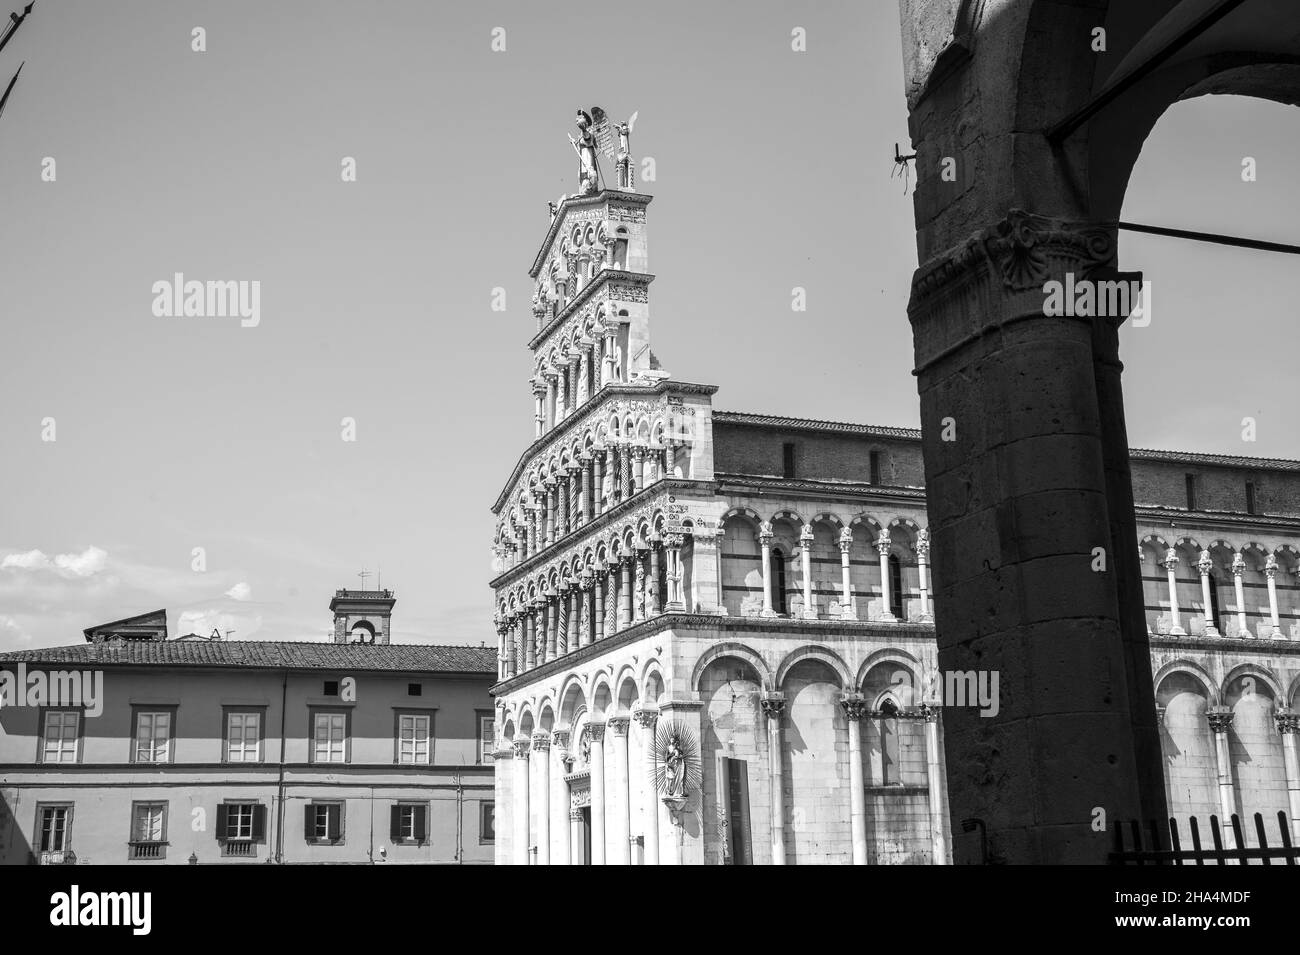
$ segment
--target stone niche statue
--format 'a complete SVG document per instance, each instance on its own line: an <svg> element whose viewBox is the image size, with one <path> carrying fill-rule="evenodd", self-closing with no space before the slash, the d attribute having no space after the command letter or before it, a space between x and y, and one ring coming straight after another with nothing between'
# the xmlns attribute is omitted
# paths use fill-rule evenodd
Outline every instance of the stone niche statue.
<svg viewBox="0 0 1300 955"><path fill-rule="evenodd" d="M665 783L666 795L674 797L681 797L685 795L685 782L686 760L679 741L676 737L672 737L667 747L665 757Z"/></svg>

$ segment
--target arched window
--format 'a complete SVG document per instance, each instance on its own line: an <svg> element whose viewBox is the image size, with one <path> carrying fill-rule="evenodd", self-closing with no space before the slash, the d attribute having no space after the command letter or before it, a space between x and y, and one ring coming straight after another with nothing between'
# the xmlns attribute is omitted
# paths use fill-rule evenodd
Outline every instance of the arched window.
<svg viewBox="0 0 1300 955"><path fill-rule="evenodd" d="M773 547L771 551L772 573L772 598L773 610L779 614L787 614L786 587L786 575L784 557L780 548Z"/></svg>
<svg viewBox="0 0 1300 955"><path fill-rule="evenodd" d="M890 596L892 612L900 619L904 619L902 572L901 562L896 554L891 554L888 559L890 575Z"/></svg>

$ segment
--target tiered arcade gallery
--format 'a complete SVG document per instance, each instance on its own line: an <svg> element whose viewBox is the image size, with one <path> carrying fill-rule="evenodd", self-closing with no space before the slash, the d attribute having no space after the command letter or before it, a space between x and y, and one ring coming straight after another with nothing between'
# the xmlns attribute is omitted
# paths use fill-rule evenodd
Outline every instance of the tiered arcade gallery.
<svg viewBox="0 0 1300 955"><path fill-rule="evenodd" d="M650 351L645 219L649 197L624 188L562 198L534 267L535 434L494 505L498 650L496 785L498 864L646 864L945 863L952 859L943 749L945 707L1014 705L1019 690L1001 673L1000 700L987 698L988 674L939 674L934 627L952 610L934 602L918 431L713 411L714 387L673 381ZM1234 813L1300 816L1295 707L1300 703L1300 463L1134 450L1132 461L1148 618L1160 706L1169 804L1174 816Z"/></svg>

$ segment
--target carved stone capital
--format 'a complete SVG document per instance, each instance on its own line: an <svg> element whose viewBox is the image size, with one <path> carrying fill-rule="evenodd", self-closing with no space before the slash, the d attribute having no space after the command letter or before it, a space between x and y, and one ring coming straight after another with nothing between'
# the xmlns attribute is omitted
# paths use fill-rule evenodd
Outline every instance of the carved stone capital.
<svg viewBox="0 0 1300 955"><path fill-rule="evenodd" d="M590 738L593 742L598 743L603 742L606 725L605 721L590 721L587 725L587 731Z"/></svg>
<svg viewBox="0 0 1300 955"><path fill-rule="evenodd" d="M607 724L616 738L626 737L631 720L629 716L621 716L616 716L610 717Z"/></svg>
<svg viewBox="0 0 1300 955"><path fill-rule="evenodd" d="M552 741L557 748L567 752L571 736L571 731L567 728L558 728L552 731Z"/></svg>
<svg viewBox="0 0 1300 955"><path fill-rule="evenodd" d="M1234 713L1229 707L1222 705L1208 707L1207 718L1212 731L1216 733L1225 733L1233 721Z"/></svg>
<svg viewBox="0 0 1300 955"><path fill-rule="evenodd" d="M653 730L659 715L657 707L650 707L640 706L633 711L633 717L641 727Z"/></svg>
<svg viewBox="0 0 1300 955"><path fill-rule="evenodd" d="M536 752L545 752L549 751L551 743L550 735L545 731L538 731L532 735L532 749Z"/></svg>
<svg viewBox="0 0 1300 955"><path fill-rule="evenodd" d="M1212 572L1214 565L1213 560L1208 550L1202 550L1199 555L1198 560L1196 565L1199 572L1202 576L1207 576Z"/></svg>
<svg viewBox="0 0 1300 955"><path fill-rule="evenodd" d="M784 714L786 703L786 699L784 693L770 693L764 695L760 702L764 714L770 719L778 719Z"/></svg>
<svg viewBox="0 0 1300 955"><path fill-rule="evenodd" d="M526 739L514 739L511 744L515 758L527 758L530 746L530 740Z"/></svg>
<svg viewBox="0 0 1300 955"><path fill-rule="evenodd" d="M1175 549L1171 547L1166 552L1160 563L1168 571L1175 571L1180 561Z"/></svg>
<svg viewBox="0 0 1300 955"><path fill-rule="evenodd" d="M1274 715L1278 732L1284 735L1300 733L1300 713L1283 708L1276 711Z"/></svg>
<svg viewBox="0 0 1300 955"><path fill-rule="evenodd" d="M841 705L847 718L852 721L860 721L866 715L867 707L865 697L859 693L845 693L840 701Z"/></svg>

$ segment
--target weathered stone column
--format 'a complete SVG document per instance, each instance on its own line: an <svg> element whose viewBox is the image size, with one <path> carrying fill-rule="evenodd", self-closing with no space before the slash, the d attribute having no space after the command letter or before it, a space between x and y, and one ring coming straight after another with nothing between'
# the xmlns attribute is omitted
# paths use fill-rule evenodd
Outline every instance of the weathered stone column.
<svg viewBox="0 0 1300 955"><path fill-rule="evenodd" d="M567 810L570 822L569 830L570 836L570 865L582 865L584 849L582 827L582 820L583 816L581 808L574 807Z"/></svg>
<svg viewBox="0 0 1300 955"><path fill-rule="evenodd" d="M1220 636L1217 626L1218 622L1214 615L1214 602L1210 585L1209 576L1213 569L1213 560L1208 550L1201 550L1197 564L1200 577L1205 618L1204 633L1208 636Z"/></svg>
<svg viewBox="0 0 1300 955"><path fill-rule="evenodd" d="M645 862L646 866L659 864L659 803L658 794L653 785L653 781L656 768L655 735L658 712L656 708L642 706L633 713L642 730L642 737L644 741L645 767L640 771L641 781L640 791L643 799L642 810L644 814L645 836Z"/></svg>
<svg viewBox="0 0 1300 955"><path fill-rule="evenodd" d="M628 768L628 734L630 717L621 715L612 717L607 722L612 733L613 766L610 778L616 795L610 835L614 854L609 864L630 865L630 823L631 791Z"/></svg>
<svg viewBox="0 0 1300 955"><path fill-rule="evenodd" d="M557 486L554 478L548 478L545 483L545 542L548 546L554 543L557 539L556 513L557 499Z"/></svg>
<svg viewBox="0 0 1300 955"><path fill-rule="evenodd" d="M603 493L604 473L604 465L607 452L603 449L598 448L593 452L592 463L592 508L594 516L599 516L604 512L605 502Z"/></svg>
<svg viewBox="0 0 1300 955"><path fill-rule="evenodd" d="M605 746L604 748L605 722L598 720L590 720L587 725L591 743L590 752L590 804L592 835L592 865L606 865Z"/></svg>
<svg viewBox="0 0 1300 955"><path fill-rule="evenodd" d="M683 536L678 534L669 534L664 537L664 544L668 558L667 578L668 590L668 602L667 609L671 611L681 611L687 609L687 604L682 592L682 573L681 550L683 542Z"/></svg>
<svg viewBox="0 0 1300 955"><path fill-rule="evenodd" d="M508 629L506 637L506 653L504 678L508 679L514 677L518 671L518 656L521 622L522 618L516 615L510 617L508 621Z"/></svg>
<svg viewBox="0 0 1300 955"><path fill-rule="evenodd" d="M584 453L582 457L582 464L581 475L583 484L582 503L582 520L584 525L591 522L596 512L594 498L595 494L594 469L594 460L592 454Z"/></svg>
<svg viewBox="0 0 1300 955"><path fill-rule="evenodd" d="M557 655L562 655L568 652L569 633L573 619L574 599L572 586L567 582L561 585L558 601L558 625L556 647Z"/></svg>
<svg viewBox="0 0 1300 955"><path fill-rule="evenodd" d="M671 478L676 476L676 464L675 460L676 452L676 441L672 440L665 441L665 476Z"/></svg>
<svg viewBox="0 0 1300 955"><path fill-rule="evenodd" d="M592 582L593 620L593 628L592 637L593 641L602 639L605 635L605 590L609 576L606 570L597 565Z"/></svg>
<svg viewBox="0 0 1300 955"><path fill-rule="evenodd" d="M1297 752L1297 746L1300 740L1300 714L1285 708L1280 708L1275 713L1275 719L1278 730L1282 737L1285 776L1288 794L1289 818L1293 845L1300 843L1300 756Z"/></svg>
<svg viewBox="0 0 1300 955"><path fill-rule="evenodd" d="M559 414L560 408L557 399L557 378L552 374L546 375L546 383L547 395L545 412L549 415L548 426L553 429L559 420Z"/></svg>
<svg viewBox="0 0 1300 955"><path fill-rule="evenodd" d="M550 734L539 730L532 735L532 751L536 758L529 760L531 773L534 763L538 802L536 807L537 831L535 843L536 851L536 865L550 865Z"/></svg>
<svg viewBox="0 0 1300 955"><path fill-rule="evenodd" d="M517 739L512 742L514 757L512 764L513 824L514 865L530 865L529 749L530 741L526 739Z"/></svg>
<svg viewBox="0 0 1300 955"><path fill-rule="evenodd" d="M559 621L561 605L561 594L556 591L549 591L546 596L548 603L548 614L546 640L546 660L554 659L558 653Z"/></svg>
<svg viewBox="0 0 1300 955"><path fill-rule="evenodd" d="M562 539L572 531L570 522L571 516L570 497L571 477L561 474L557 482L557 502L556 539Z"/></svg>
<svg viewBox="0 0 1300 955"><path fill-rule="evenodd" d="M880 538L874 543L879 555L880 570L882 586L882 610L877 619L880 622L894 622L898 619L892 611L891 602L891 588L889 557L891 542L889 531L885 528L881 530Z"/></svg>
<svg viewBox="0 0 1300 955"><path fill-rule="evenodd" d="M862 694L854 692L844 694L841 701L848 723L850 782L850 814L852 849L852 861L854 865L866 865L868 861L866 828L865 787L862 758L862 747L860 722L866 712L866 702Z"/></svg>
<svg viewBox="0 0 1300 955"><path fill-rule="evenodd" d="M772 865L785 865L783 762L782 732L781 725L786 701L783 693L768 693L761 699L761 707L767 719L768 737L768 751L770 775L770 797L771 813L770 824Z"/></svg>
<svg viewBox="0 0 1300 955"><path fill-rule="evenodd" d="M1234 584L1237 607L1238 637L1245 638L1252 636L1248 629L1248 625L1244 594L1243 579L1245 568L1244 556L1239 550L1234 556L1231 568L1234 580Z"/></svg>
<svg viewBox="0 0 1300 955"><path fill-rule="evenodd" d="M1044 141L1031 147L1042 166L1005 161L1023 137L1008 130L971 147L986 163L981 195L970 205L917 194L920 256L909 305L921 412L939 661L942 671L996 668L1030 690L1002 704L996 716L981 716L976 708L950 708L944 726L951 820L978 819L986 825L989 854L1012 863L1104 863L1111 846L1089 828L1090 808L1105 804L1112 818L1166 819L1163 778L1139 575L1117 343L1118 319L1058 314L1046 307L1050 291L1076 279L1093 279L1114 262L1114 227L1053 219L1021 211L1027 188L1050 209L1067 202L1058 180L1038 191L1053 157ZM939 131L973 89L970 71L931 101L913 108L935 126L912 137L928 168L935 168L950 139ZM991 779L977 753L998 750L1007 770ZM1060 111L1059 101L1034 102L1035 110ZM1097 547L1106 555L1105 572L1097 569ZM1005 115L1026 106L1011 97ZM974 861L963 842L959 862ZM985 97L987 109L1004 109Z"/></svg>
<svg viewBox="0 0 1300 955"><path fill-rule="evenodd" d="M926 740L927 796L931 836L932 864L944 866L948 862L947 842L945 834L945 815L943 809L943 800L945 789L942 772L939 736L940 706L935 703L926 703L920 706Z"/></svg>
<svg viewBox="0 0 1300 955"><path fill-rule="evenodd" d="M762 568L764 605L760 614L764 617L776 617L772 600L772 555L771 550L774 537L770 523L764 521L760 526L759 540L762 548Z"/></svg>
<svg viewBox="0 0 1300 955"><path fill-rule="evenodd" d="M623 454L623 447L616 443L610 445L608 450L609 460L610 493L609 498L606 502L606 507L623 501L623 466L622 462Z"/></svg>
<svg viewBox="0 0 1300 955"><path fill-rule="evenodd" d="M633 618L635 622L639 622L647 618L646 608L647 604L646 597L646 549L643 545L639 545L634 552L635 586L633 598L634 602L634 609Z"/></svg>
<svg viewBox="0 0 1300 955"><path fill-rule="evenodd" d="M581 621L577 646L582 647L594 642L595 637L593 628L595 616L595 593L598 589L593 576L589 570L584 570L580 585L581 589Z"/></svg>
<svg viewBox="0 0 1300 955"><path fill-rule="evenodd" d="M537 619L540 606L544 606L544 602L538 599L527 615L527 637L525 643L525 649L526 655L524 669L529 671L536 666L537 634Z"/></svg>
<svg viewBox="0 0 1300 955"><path fill-rule="evenodd" d="M588 351L586 347L582 347L579 352L577 388L577 406L581 406L588 399Z"/></svg>
<svg viewBox="0 0 1300 955"><path fill-rule="evenodd" d="M926 623L933 623L934 618L930 610L929 601L928 563L930 548L930 538L928 528L922 528L917 535L916 549L918 564L920 613L919 622Z"/></svg>
<svg viewBox="0 0 1300 955"><path fill-rule="evenodd" d="M604 627L602 637L612 636L618 630L619 604L618 586L619 564L617 556L607 563L606 577Z"/></svg>
<svg viewBox="0 0 1300 955"><path fill-rule="evenodd" d="M1227 705L1213 705L1207 709L1207 719L1213 735L1220 806L1220 825L1225 848L1231 845L1236 847L1230 820L1236 811L1231 769L1230 748L1227 732L1233 720L1234 713Z"/></svg>
<svg viewBox="0 0 1300 955"><path fill-rule="evenodd" d="M853 539L852 531L846 526L841 529L838 541L841 557L841 565L842 583L840 618L847 620L852 620L856 619L851 579L851 550Z"/></svg>
<svg viewBox="0 0 1300 955"><path fill-rule="evenodd" d="M618 608L617 629L621 631L631 625L632 619L632 564L633 556L619 556L620 575L618 601Z"/></svg>
<svg viewBox="0 0 1300 955"><path fill-rule="evenodd" d="M551 841L554 849L551 864L568 865L572 864L568 785L564 779L570 733L567 727L559 727L552 732L551 758L556 762L552 774L552 790L550 798L552 821Z"/></svg>
<svg viewBox="0 0 1300 955"><path fill-rule="evenodd" d="M545 386L535 378L532 383L532 387L535 403L535 410L534 414L535 422L535 438L540 438L544 430L544 414Z"/></svg>
<svg viewBox="0 0 1300 955"><path fill-rule="evenodd" d="M812 580L811 550L814 542L814 534L811 525L804 524L801 530L800 540L801 546L801 559L803 578L804 611L803 615L805 619L817 619L818 615L813 599Z"/></svg>
<svg viewBox="0 0 1300 955"><path fill-rule="evenodd" d="M1273 554L1269 554L1266 560L1265 566L1272 632L1271 637L1281 637L1280 622L1276 584L1275 578L1278 568L1277 557Z"/></svg>
<svg viewBox="0 0 1300 955"><path fill-rule="evenodd" d="M621 462L622 466L621 482L622 490L622 499L625 500L634 494L636 489L633 478L634 456L634 448L629 444L625 444L622 448Z"/></svg>
<svg viewBox="0 0 1300 955"><path fill-rule="evenodd" d="M1177 586L1176 571L1179 561L1175 548L1169 547L1161 563L1167 571L1168 591L1171 621L1170 635L1185 635L1186 631L1181 626L1181 620L1177 594Z"/></svg>
<svg viewBox="0 0 1300 955"><path fill-rule="evenodd" d="M648 601L647 613L651 615L661 613L663 609L661 603L662 596L659 592L658 583L660 576L660 550L653 541L649 548L650 574L647 588L652 599Z"/></svg>

